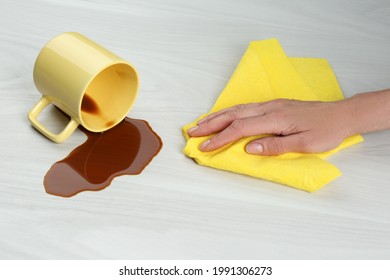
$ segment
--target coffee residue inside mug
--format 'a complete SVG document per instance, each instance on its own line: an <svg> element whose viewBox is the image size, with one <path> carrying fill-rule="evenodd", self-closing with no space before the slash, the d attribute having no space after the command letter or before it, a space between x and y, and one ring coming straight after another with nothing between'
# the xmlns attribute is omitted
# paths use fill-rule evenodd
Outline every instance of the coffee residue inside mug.
<svg viewBox="0 0 390 280"><path fill-rule="evenodd" d="M99 108L96 102L92 97L87 94L84 94L82 101L81 110L88 113L95 114L99 113Z"/></svg>
<svg viewBox="0 0 390 280"><path fill-rule="evenodd" d="M155 133L146 121L142 120L133 119L126 117L123 121L111 129L101 133L93 133L80 126L80 130L88 136L87 141L75 149L64 159L55 163L46 174L44 178L44 186L47 193L54 195L65 197L69 197L86 190L95 191L103 189L108 186L115 177L122 175L135 175L141 173L142 171L158 153L162 146L161 138Z"/></svg>

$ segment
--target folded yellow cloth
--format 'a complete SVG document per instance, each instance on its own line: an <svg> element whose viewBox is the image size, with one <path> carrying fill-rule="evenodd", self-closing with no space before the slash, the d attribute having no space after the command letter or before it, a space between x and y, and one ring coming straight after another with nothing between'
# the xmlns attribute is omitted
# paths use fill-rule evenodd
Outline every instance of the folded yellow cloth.
<svg viewBox="0 0 390 280"><path fill-rule="evenodd" d="M254 102L263 102L279 98L285 98L303 100L310 100L333 101L343 99L343 95L331 68L325 59L311 58L288 58L276 39L251 42L230 80L209 113L239 104ZM322 159L346 147L364 141L360 135L349 137L337 148L324 153L313 154L289 153L277 156L266 156L250 155L245 152L245 147L247 143L259 137L248 137L240 140L228 146L213 152L201 152L198 147L204 141L210 137L190 138L186 132L191 127L196 125L196 121L206 116L205 114L193 122L183 127L183 134L187 141L184 152L187 156L192 158L199 164L216 168L244 174L284 184L295 188L311 192L316 191L339 176L341 172L333 165Z"/></svg>

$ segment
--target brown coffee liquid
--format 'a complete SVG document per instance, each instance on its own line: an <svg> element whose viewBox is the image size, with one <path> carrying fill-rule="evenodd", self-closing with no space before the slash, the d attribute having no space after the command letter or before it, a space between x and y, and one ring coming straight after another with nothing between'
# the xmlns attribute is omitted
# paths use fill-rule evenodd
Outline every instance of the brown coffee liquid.
<svg viewBox="0 0 390 280"><path fill-rule="evenodd" d="M80 126L80 130L84 132L88 138L83 144L75 149L64 159L55 163L46 174L44 178L44 186L47 193L54 195L65 197L69 197L86 190L95 191L103 189L108 186L115 177L122 175L133 175L141 173L143 170L159 152L162 146L161 138L155 133L146 121L134 119L126 118L123 121L111 129L102 133L93 133L86 130Z"/></svg>
<svg viewBox="0 0 390 280"><path fill-rule="evenodd" d="M87 94L85 93L82 100L81 110L88 113L95 114L99 113L99 108L95 100Z"/></svg>

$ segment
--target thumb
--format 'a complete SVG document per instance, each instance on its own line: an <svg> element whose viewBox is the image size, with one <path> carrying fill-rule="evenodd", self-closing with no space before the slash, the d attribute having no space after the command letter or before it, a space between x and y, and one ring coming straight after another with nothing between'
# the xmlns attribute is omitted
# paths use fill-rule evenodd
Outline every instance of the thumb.
<svg viewBox="0 0 390 280"><path fill-rule="evenodd" d="M250 154L269 156L277 155L289 152L305 152L305 143L302 136L298 134L286 136L274 136L257 139L247 144L246 148L246 152Z"/></svg>

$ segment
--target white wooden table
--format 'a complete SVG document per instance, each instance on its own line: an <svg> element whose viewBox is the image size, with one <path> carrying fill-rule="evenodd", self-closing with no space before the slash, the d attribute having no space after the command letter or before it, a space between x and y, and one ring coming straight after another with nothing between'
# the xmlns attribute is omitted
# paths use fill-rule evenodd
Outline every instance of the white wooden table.
<svg viewBox="0 0 390 280"><path fill-rule="evenodd" d="M269 1L233 0L165 1L47 0L0 0L0 150L0 258L9 259L390 259L390 131L365 135L365 142L331 157L330 161L342 170L344 175L316 193L310 194L274 183L199 166L180 152L185 144L180 127L209 110L232 73L250 41L277 37L289 56L327 58L335 71L345 95L390 87L390 4L388 0ZM96 41L135 65L140 72L141 84L139 97L128 117L146 119L163 139L164 148L141 175L116 178L109 188L99 192L85 192L69 199L48 195L44 190L42 180L50 166L67 155L86 139L79 130L64 144L55 144L46 139L31 127L25 116L40 96L33 83L32 72L34 61L40 49L51 37L66 31L77 31ZM49 109L43 119L55 127L61 120Z"/></svg>

